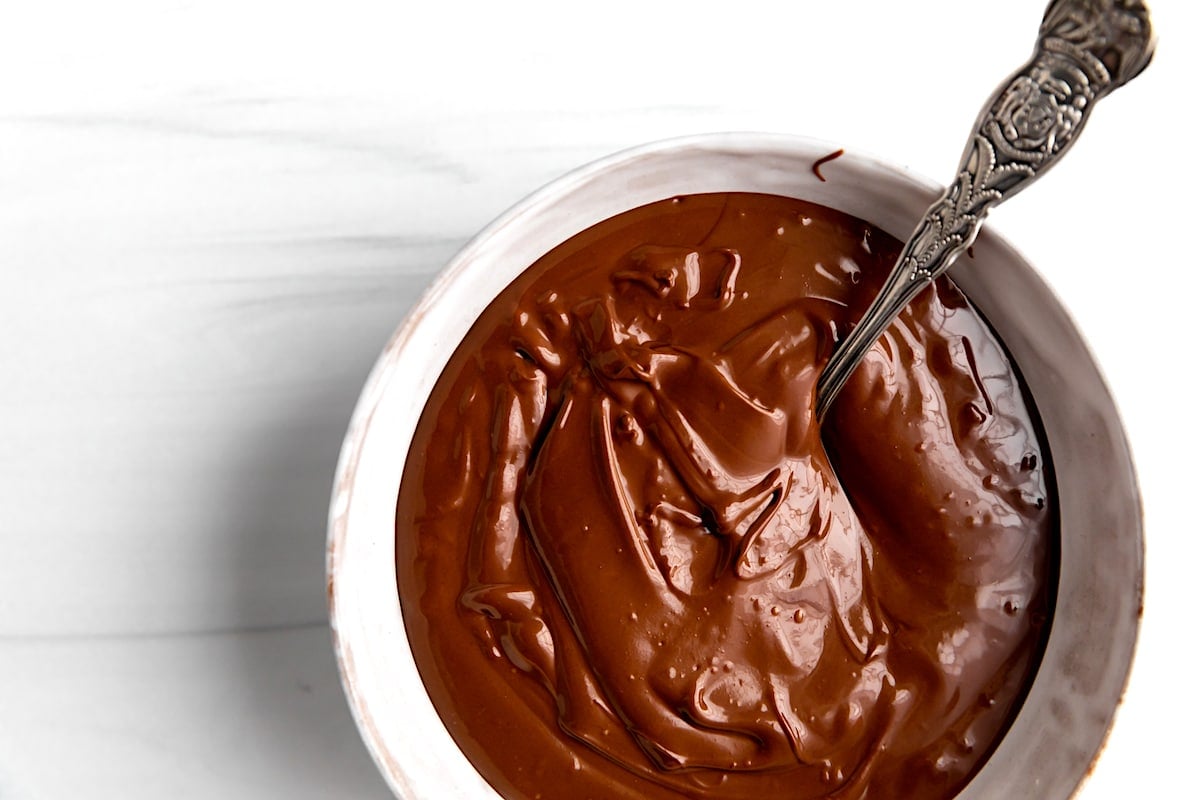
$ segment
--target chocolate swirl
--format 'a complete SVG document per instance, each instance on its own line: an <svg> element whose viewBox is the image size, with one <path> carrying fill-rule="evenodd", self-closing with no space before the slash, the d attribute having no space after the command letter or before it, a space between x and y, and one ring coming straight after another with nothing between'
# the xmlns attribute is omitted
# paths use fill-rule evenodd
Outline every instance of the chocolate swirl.
<svg viewBox="0 0 1200 800"><path fill-rule="evenodd" d="M889 330L834 408L823 442L813 414L817 377L830 352L895 257L897 243L861 222L797 201L752 194L678 198L621 215L571 240L538 262L487 309L443 375L419 429L398 506L398 574L410 637L433 699L460 743L506 797L575 796L765 798L951 796L982 760L1021 693L1047 613L1046 584L1050 524L1044 456L1015 374L986 326L949 282L941 281Z"/></svg>

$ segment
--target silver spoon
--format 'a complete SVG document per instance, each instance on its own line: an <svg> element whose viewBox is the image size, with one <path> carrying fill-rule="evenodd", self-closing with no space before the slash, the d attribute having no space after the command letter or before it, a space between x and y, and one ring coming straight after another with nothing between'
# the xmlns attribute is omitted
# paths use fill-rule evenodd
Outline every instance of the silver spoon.
<svg viewBox="0 0 1200 800"><path fill-rule="evenodd" d="M817 384L817 418L823 420L831 404L868 350L910 301L948 268L975 240L989 210L1024 189L1060 160L1079 134L1096 101L1136 77L1152 59L1155 42L1147 7L1138 0L1052 0L1046 11L1032 58L1000 87L983 108L961 160L956 179L927 211L907 242L885 284L854 329L834 353Z"/></svg>

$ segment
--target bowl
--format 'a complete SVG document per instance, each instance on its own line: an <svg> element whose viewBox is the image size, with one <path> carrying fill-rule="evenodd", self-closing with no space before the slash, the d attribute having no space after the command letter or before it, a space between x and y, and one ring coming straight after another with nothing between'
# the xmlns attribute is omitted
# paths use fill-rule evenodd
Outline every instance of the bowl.
<svg viewBox="0 0 1200 800"><path fill-rule="evenodd" d="M407 800L486 800L499 797L458 749L427 696L409 648L394 572L396 499L413 433L432 387L475 318L510 281L550 249L588 227L628 209L681 194L716 192L757 192L805 199L858 217L903 240L941 187L867 155L847 153L815 170L814 164L839 148L828 143L792 137L754 134L719 134L653 143L594 163L558 179L512 208L471 241L451 262L392 337L374 367L355 409L340 457L329 521L327 584L332 632L344 689L364 740L394 794ZM1114 404L1093 358L1066 311L1028 263L1001 238L985 228L974 249L996 269L972 269L969 260L951 271L955 281L992 325L1021 372L1044 425L1057 479L1061 552L1055 611L1042 660L1026 699L992 755L958 796L964 800L1066 800L1082 785L1107 736L1131 666L1140 616L1143 575L1143 543L1140 499L1129 449Z"/></svg>

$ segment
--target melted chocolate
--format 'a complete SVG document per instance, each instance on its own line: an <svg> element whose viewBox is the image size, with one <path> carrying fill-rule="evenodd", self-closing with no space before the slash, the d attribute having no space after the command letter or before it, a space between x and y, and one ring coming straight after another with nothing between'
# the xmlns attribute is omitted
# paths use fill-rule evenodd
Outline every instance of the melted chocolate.
<svg viewBox="0 0 1200 800"><path fill-rule="evenodd" d="M821 172L821 167L825 164L837 159L844 155L844 149L839 149L814 161L811 168L813 173L820 181L825 182L827 180Z"/></svg>
<svg viewBox="0 0 1200 800"><path fill-rule="evenodd" d="M1031 673L1048 612L1052 520L1043 449L1014 371L988 327L947 279L917 299L876 346L843 392L822 430L813 419L815 383L837 340L868 303L895 258L900 243L859 220L794 199L739 194L680 197L627 212L581 233L539 260L489 306L458 349L432 394L412 446L398 506L398 579L409 637L428 692L455 739L488 780L507 798L941 798L957 792L990 751L1009 719Z"/></svg>

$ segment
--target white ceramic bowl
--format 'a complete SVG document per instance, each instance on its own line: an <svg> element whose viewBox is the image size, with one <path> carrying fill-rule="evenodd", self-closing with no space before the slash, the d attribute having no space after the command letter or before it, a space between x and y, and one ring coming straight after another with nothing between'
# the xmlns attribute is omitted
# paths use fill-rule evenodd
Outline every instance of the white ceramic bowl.
<svg viewBox="0 0 1200 800"><path fill-rule="evenodd" d="M359 400L342 450L331 510L327 565L331 623L345 691L363 737L394 793L407 800L485 800L498 797L454 744L426 694L410 652L397 591L394 561L396 500L410 442L430 390L472 322L501 289L548 250L582 230L627 209L680 194L737 191L783 195L819 203L863 219L903 240L940 187L872 158L848 153L823 167L824 182L812 171L812 163L836 148L826 143L781 136L724 134L663 142L625 152L582 168L550 184L503 215L456 256L385 347ZM974 247L991 271L960 265L953 277L998 332L1021 371L1043 421L1056 474L1061 521L1061 563L1056 608L1045 654L1025 703L993 755L959 797L973 800L1063 800L1074 794L1102 746L1127 678L1137 633L1143 573L1140 500L1126 440L1109 394L1086 346L1064 310L1020 254L986 229Z"/></svg>

